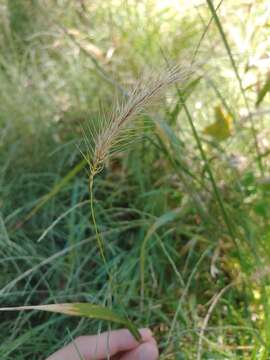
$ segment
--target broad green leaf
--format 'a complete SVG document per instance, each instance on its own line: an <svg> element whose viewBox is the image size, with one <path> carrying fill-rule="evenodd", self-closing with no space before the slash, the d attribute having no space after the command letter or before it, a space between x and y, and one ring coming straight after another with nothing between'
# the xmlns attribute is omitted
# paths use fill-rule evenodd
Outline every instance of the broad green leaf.
<svg viewBox="0 0 270 360"><path fill-rule="evenodd" d="M222 106L219 106L215 107L215 122L207 127L202 131L206 134L212 137L217 141L221 141L225 140L232 135L232 119L230 115L229 114L225 114L221 107Z"/></svg>
<svg viewBox="0 0 270 360"><path fill-rule="evenodd" d="M100 305L95 305L87 303L64 303L62 304L54 304L31 306L9 307L4 308L0 308L0 311L14 311L35 310L59 313L72 316L84 317L94 319L103 320L120 324L124 326L129 330L136 340L141 341L141 336L137 328L127 319L120 316L108 308Z"/></svg>

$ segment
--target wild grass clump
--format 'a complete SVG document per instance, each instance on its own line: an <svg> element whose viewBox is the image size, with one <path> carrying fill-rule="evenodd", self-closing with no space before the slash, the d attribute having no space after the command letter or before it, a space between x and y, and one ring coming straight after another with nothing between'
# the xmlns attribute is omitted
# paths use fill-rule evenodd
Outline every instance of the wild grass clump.
<svg viewBox="0 0 270 360"><path fill-rule="evenodd" d="M0 0L0 167L0 307L21 306L27 309L38 304L42 309L74 312L72 304L95 304L86 315L92 320L33 311L1 314L0 331L0 359L42 359L78 335L96 333L108 329L108 320L114 320L110 326L150 326L158 342L162 359L215 359L268 360L270 344L269 267L270 256L269 205L269 79L267 2L226 1L217 3L209 0L195 7L192 2L134 0L124 1L50 1ZM203 63L204 67L180 66L163 68L168 58L177 64L188 58L192 64ZM165 69L151 72L137 81L142 68ZM84 159L75 146L79 143Z"/></svg>
<svg viewBox="0 0 270 360"><path fill-rule="evenodd" d="M90 205L92 217L101 255L106 266L106 260L103 247L103 243L98 231L93 204L93 183L95 175L99 173L102 169L106 160L113 154L120 150L140 136L143 129L138 127L138 118L154 100L161 96L168 87L177 83L184 83L191 74L191 66L189 69L176 66L168 69L162 72L157 75L153 75L147 79L143 78L134 88L132 91L128 92L123 101L116 104L110 116L100 119L97 124L93 123L88 125L88 136L85 132L85 141L87 152L84 156L89 166L89 179Z"/></svg>

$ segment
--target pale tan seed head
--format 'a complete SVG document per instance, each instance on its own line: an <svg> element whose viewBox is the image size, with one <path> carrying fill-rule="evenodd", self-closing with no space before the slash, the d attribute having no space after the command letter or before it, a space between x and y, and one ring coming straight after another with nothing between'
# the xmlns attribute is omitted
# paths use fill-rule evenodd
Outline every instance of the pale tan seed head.
<svg viewBox="0 0 270 360"><path fill-rule="evenodd" d="M192 72L192 67L182 67L176 66L161 72L157 74L153 74L140 80L129 94L128 98L123 100L121 104L117 103L110 117L101 121L101 127L96 131L90 133L92 138L85 141L92 144L87 157L90 167L92 175L94 175L99 172L102 168L106 159L109 157L113 149L117 148L118 144L122 143L126 141L128 143L132 133L132 130L136 129L135 120L156 98L160 97L169 86L177 83L182 84L188 79Z"/></svg>

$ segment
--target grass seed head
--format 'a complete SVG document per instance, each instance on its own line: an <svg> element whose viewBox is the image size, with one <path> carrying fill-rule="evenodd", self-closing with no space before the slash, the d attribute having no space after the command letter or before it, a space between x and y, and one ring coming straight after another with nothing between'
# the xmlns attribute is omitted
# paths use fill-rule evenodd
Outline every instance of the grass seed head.
<svg viewBox="0 0 270 360"><path fill-rule="evenodd" d="M177 83L181 84L185 82L192 73L191 67L182 67L176 66L170 68L155 75L153 74L143 78L138 82L128 96L121 101L117 101L114 106L111 115L99 120L99 124L93 125L89 131L90 137L85 134L85 140L88 150L87 159L90 167L92 177L99 172L102 168L106 159L108 159L111 154L130 142L139 130L138 122L136 121L146 108L162 95L169 86Z"/></svg>

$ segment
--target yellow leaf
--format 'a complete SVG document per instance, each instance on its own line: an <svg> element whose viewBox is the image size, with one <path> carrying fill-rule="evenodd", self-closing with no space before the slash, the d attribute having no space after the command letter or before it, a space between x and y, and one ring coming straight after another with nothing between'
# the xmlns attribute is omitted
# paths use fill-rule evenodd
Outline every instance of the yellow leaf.
<svg viewBox="0 0 270 360"><path fill-rule="evenodd" d="M212 137L217 141L221 141L225 140L232 135L232 119L230 115L229 114L225 114L222 109L221 106L216 106L215 109L215 122L212 124L204 128L203 132L207 135L211 136Z"/></svg>

